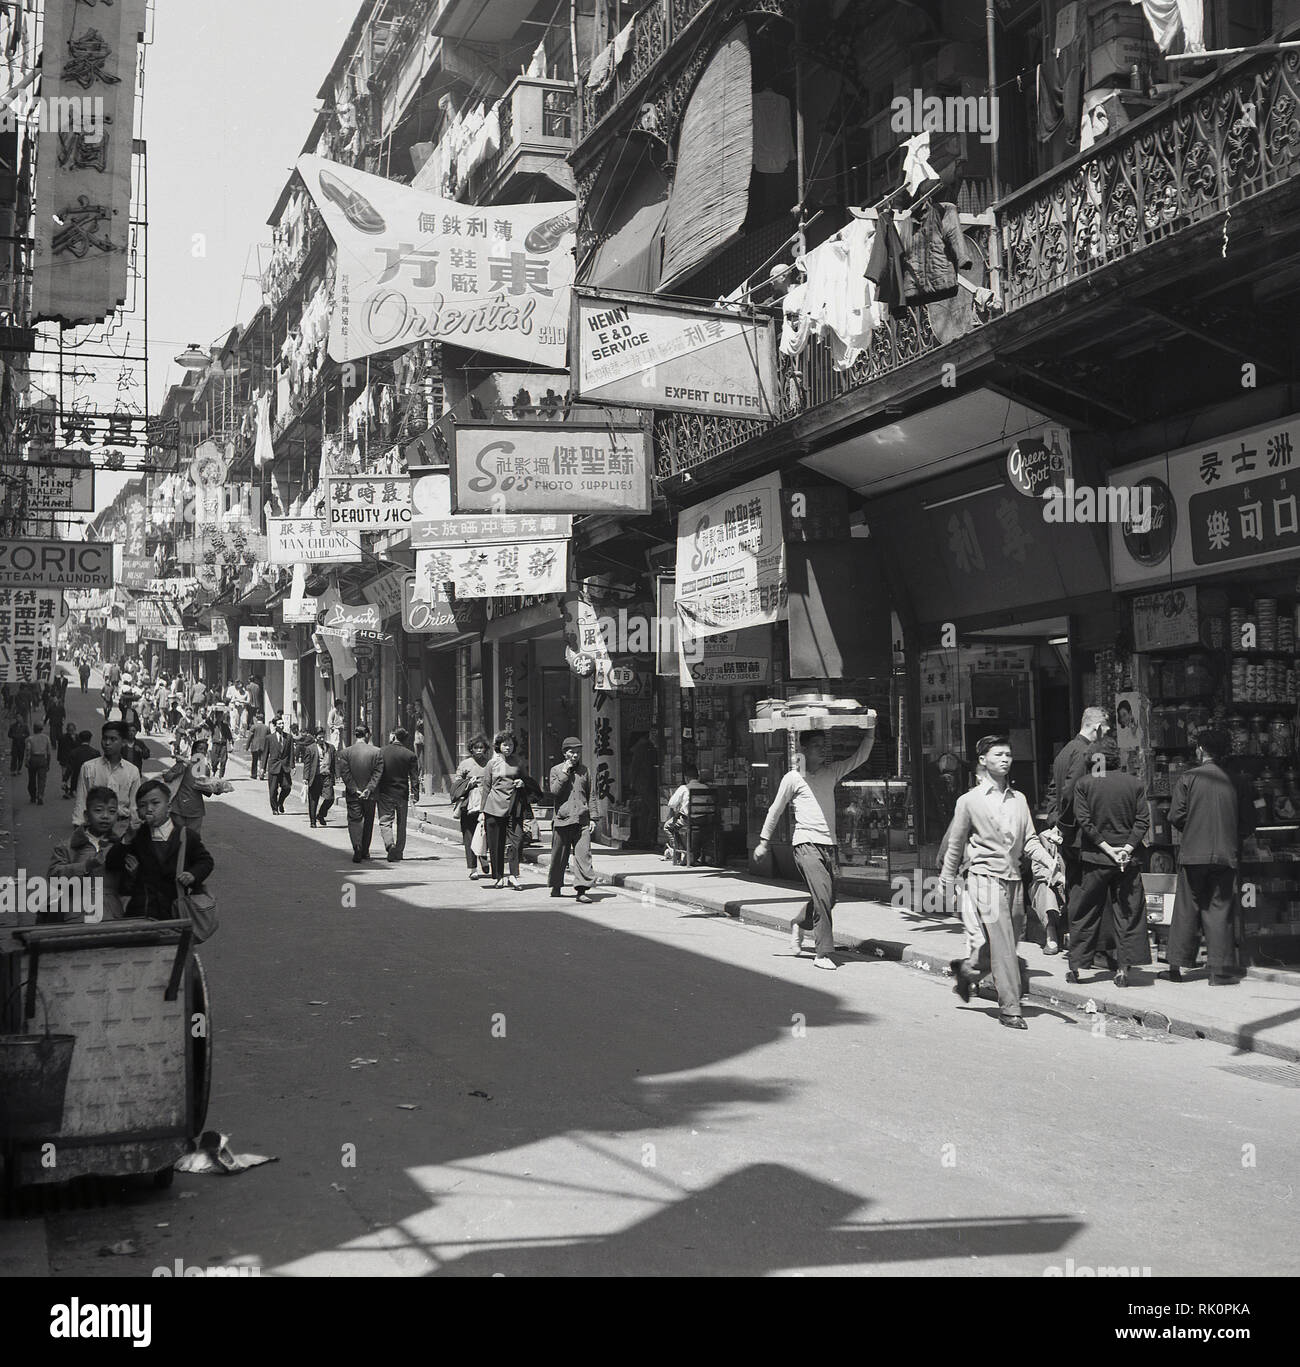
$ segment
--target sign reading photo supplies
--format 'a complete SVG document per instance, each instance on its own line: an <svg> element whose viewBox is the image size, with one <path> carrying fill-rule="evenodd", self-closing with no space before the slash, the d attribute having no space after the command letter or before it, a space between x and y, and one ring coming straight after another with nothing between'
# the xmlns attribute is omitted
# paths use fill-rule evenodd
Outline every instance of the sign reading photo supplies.
<svg viewBox="0 0 1300 1367"><path fill-rule="evenodd" d="M577 211L575 201L479 207L445 199L316 156L303 155L296 165L337 246L337 275L328 354L340 363L421 341L436 340L561 371L565 365Z"/></svg>
<svg viewBox="0 0 1300 1367"><path fill-rule="evenodd" d="M411 521L411 480L404 477L375 477L357 478L332 476L327 479L328 524L331 529L346 531L367 530L385 530L403 527Z"/></svg>
<svg viewBox="0 0 1300 1367"><path fill-rule="evenodd" d="M663 303L601 291L595 295L575 288L571 327L574 344L574 396L581 401L758 419L774 419L778 400L774 322L768 318L749 319L722 309Z"/></svg>
<svg viewBox="0 0 1300 1367"><path fill-rule="evenodd" d="M286 565L332 563L360 563L363 554L355 534L328 527L317 518L267 517L267 538L269 563Z"/></svg>
<svg viewBox="0 0 1300 1367"><path fill-rule="evenodd" d="M598 511L647 512L651 501L648 441L644 429L603 425L512 424L506 427L459 424L455 427L452 455L452 496L454 513L578 513Z"/></svg>

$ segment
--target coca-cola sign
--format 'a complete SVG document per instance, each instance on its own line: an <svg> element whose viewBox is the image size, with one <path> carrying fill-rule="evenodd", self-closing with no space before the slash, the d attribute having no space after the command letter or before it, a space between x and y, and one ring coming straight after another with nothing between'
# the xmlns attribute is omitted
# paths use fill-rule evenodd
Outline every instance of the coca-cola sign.
<svg viewBox="0 0 1300 1367"><path fill-rule="evenodd" d="M1135 488L1150 490L1147 499L1140 501L1144 513L1123 522L1122 535L1125 547L1132 559L1142 566L1153 567L1162 564L1169 556L1177 529L1177 512L1173 495L1167 484L1158 478L1149 476L1136 482Z"/></svg>

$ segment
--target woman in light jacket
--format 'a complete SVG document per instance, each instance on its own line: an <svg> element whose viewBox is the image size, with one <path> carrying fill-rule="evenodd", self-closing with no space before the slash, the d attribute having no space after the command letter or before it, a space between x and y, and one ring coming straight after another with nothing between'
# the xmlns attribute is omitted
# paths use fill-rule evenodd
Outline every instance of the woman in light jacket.
<svg viewBox="0 0 1300 1367"><path fill-rule="evenodd" d="M508 859L510 887L520 891L519 870L525 818L531 810L529 802L531 796L541 797L540 789L515 759L516 739L512 732L502 730L494 738L494 755L487 766L481 784L490 859L490 876L495 879L494 887L503 888L505 867Z"/></svg>
<svg viewBox="0 0 1300 1367"><path fill-rule="evenodd" d="M470 756L463 760L453 776L451 795L453 809L459 816L467 865L470 879L475 880L488 871L488 863L486 855L476 859L471 848L474 833L479 824L482 804L481 781L486 771L489 744L486 736L478 733L469 743Z"/></svg>

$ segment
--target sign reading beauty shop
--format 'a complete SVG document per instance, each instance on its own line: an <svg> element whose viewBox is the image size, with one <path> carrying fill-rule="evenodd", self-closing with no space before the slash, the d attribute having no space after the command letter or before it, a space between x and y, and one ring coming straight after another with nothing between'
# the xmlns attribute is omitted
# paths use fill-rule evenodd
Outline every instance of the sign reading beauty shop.
<svg viewBox="0 0 1300 1367"><path fill-rule="evenodd" d="M1117 587L1189 577L1217 568L1232 570L1300 555L1300 415L1293 415L1260 427L1204 442L1115 471L1109 481L1112 488L1128 490L1128 503L1137 508L1141 493L1142 515L1110 524L1113 583Z"/></svg>
<svg viewBox="0 0 1300 1367"><path fill-rule="evenodd" d="M749 318L723 309L656 302L634 297L575 289L571 333L574 340L574 394L582 402L616 404L757 419L775 418L777 404L777 376L774 322L767 318Z"/></svg>
<svg viewBox="0 0 1300 1367"><path fill-rule="evenodd" d="M0 540L0 587L17 587L59 589L109 588L113 583L114 542L64 542L21 540Z"/></svg>
<svg viewBox="0 0 1300 1367"><path fill-rule="evenodd" d="M360 563L363 553L355 534L328 527L318 518L267 517L267 538L269 563L286 565L332 563Z"/></svg>
<svg viewBox="0 0 1300 1367"><path fill-rule="evenodd" d="M332 476L327 478L328 510L328 525L334 530L385 530L403 527L411 521L411 480L406 477L374 477L356 478Z"/></svg>
<svg viewBox="0 0 1300 1367"><path fill-rule="evenodd" d="M503 426L456 425L452 453L452 496L454 513L578 513L598 511L648 512L650 496L649 454L646 433L642 428L522 423Z"/></svg>
<svg viewBox="0 0 1300 1367"><path fill-rule="evenodd" d="M780 473L773 473L711 500L682 511L679 516L676 567L676 605L683 641L788 618L788 587L781 506Z"/></svg>
<svg viewBox="0 0 1300 1367"><path fill-rule="evenodd" d="M572 201L478 207L438 197L316 156L303 155L296 165L337 246L337 277L329 341L329 355L339 363L433 339L558 370L565 368L577 205Z"/></svg>

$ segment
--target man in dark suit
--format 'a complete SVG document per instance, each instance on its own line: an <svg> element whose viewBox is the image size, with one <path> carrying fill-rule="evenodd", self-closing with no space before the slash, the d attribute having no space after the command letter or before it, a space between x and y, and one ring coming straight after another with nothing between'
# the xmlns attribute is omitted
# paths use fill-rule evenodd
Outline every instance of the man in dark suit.
<svg viewBox="0 0 1300 1367"><path fill-rule="evenodd" d="M1168 944L1169 981L1182 982L1182 970L1195 966L1200 935L1205 934L1210 985L1235 985L1234 890L1240 841L1253 831L1252 810L1220 763L1231 747L1228 736L1218 731L1202 731L1197 738L1197 766L1184 773L1175 786L1170 807L1170 824L1183 833L1178 852L1178 877Z"/></svg>
<svg viewBox="0 0 1300 1367"><path fill-rule="evenodd" d="M339 751L337 758L339 775L344 783L349 833L353 847L353 863L359 863L368 858L373 832L376 805L375 794L383 778L384 767L383 752L369 741L369 727L357 726L353 744Z"/></svg>
<svg viewBox="0 0 1300 1367"><path fill-rule="evenodd" d="M274 719L265 754L266 760L266 773L271 810L275 814L285 814L284 801L292 789L293 747L290 737L285 733L283 715L277 715Z"/></svg>
<svg viewBox="0 0 1300 1367"><path fill-rule="evenodd" d="M1052 771L1055 797L1046 817L1051 829L1045 831L1047 837L1056 839L1065 865L1067 886L1072 896L1082 879L1081 845L1074 804L1075 784L1090 771L1090 758L1096 743L1107 727L1107 715L1103 708L1093 706L1085 709L1081 719L1079 733L1063 746L1053 762Z"/></svg>
<svg viewBox="0 0 1300 1367"><path fill-rule="evenodd" d="M1082 878L1069 899L1070 940L1068 982L1079 983L1079 970L1090 966L1100 938L1104 907L1111 905L1118 947L1118 965L1114 980L1116 987L1127 987L1129 966L1151 963L1140 863L1135 857L1151 822L1145 785L1139 779L1121 771L1119 743L1108 734L1092 746L1088 772L1074 785L1074 811L1081 842Z"/></svg>
<svg viewBox="0 0 1300 1367"><path fill-rule="evenodd" d="M251 770L250 777L256 780L258 776L259 758L264 764L269 740L269 729L265 722L259 718L251 727L246 747L251 756Z"/></svg>
<svg viewBox="0 0 1300 1367"><path fill-rule="evenodd" d="M596 878L591 856L590 817L591 773L581 762L581 740L572 736L564 739L562 745L565 761L550 770L548 786L555 803L552 849L548 877L551 898L560 898L566 869L571 854L575 862L576 901L588 902L587 889L595 884Z"/></svg>
<svg viewBox="0 0 1300 1367"><path fill-rule="evenodd" d="M419 766L416 754L408 745L408 731L399 727L393 732L391 742L382 750L382 778L376 790L376 800L380 830L389 862L399 862L404 855L408 813L408 799L413 804L419 800Z"/></svg>
<svg viewBox="0 0 1300 1367"><path fill-rule="evenodd" d="M68 757L69 791L66 796L70 797L76 793L82 767L89 760L101 757L101 752L92 746L92 733L88 731L80 731L77 737L77 744Z"/></svg>
<svg viewBox="0 0 1300 1367"><path fill-rule="evenodd" d="M325 815L333 804L336 767L336 751L328 742L324 727L316 729L314 741L305 748L303 756L303 776L307 787L309 815L312 827L325 824Z"/></svg>

